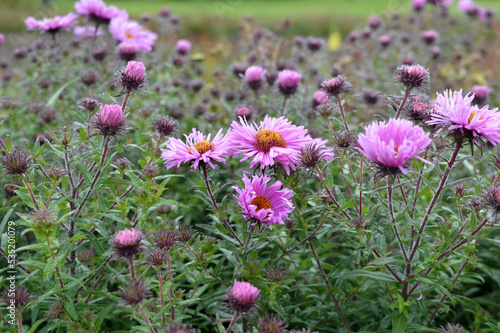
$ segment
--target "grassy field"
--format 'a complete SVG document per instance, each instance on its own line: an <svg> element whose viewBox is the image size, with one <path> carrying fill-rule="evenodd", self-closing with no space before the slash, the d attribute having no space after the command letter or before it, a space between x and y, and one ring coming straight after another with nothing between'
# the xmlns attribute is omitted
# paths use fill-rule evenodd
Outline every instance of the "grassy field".
<svg viewBox="0 0 500 333"><path fill-rule="evenodd" d="M207 29L218 31L228 29L235 29L235 23L244 16L252 16L264 24L273 26L281 23L283 19L289 18L296 23L296 29L306 29L312 33L316 33L332 30L345 30L350 29L363 19L371 15L388 15L393 12L408 12L410 7L409 0L173 0L169 1L159 0L107 0L106 2L128 10L136 18L143 13L148 13L155 15L162 6L169 6L175 14L181 16L186 23L185 27L196 32L202 32ZM52 0L52 10L42 5L42 0L1 0L0 5L0 32L19 31L24 29L24 18L30 14L38 18L73 10L74 0ZM500 13L500 0L477 0L478 4L488 6Z"/></svg>

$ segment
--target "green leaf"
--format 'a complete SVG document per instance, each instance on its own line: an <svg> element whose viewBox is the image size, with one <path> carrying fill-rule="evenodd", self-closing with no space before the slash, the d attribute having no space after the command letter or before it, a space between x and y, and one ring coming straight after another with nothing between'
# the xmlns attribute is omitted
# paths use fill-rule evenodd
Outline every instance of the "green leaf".
<svg viewBox="0 0 500 333"><path fill-rule="evenodd" d="M393 333L404 333L406 332L406 328L408 324L409 320L405 315L401 313L398 313L394 315L392 319Z"/></svg>
<svg viewBox="0 0 500 333"><path fill-rule="evenodd" d="M54 93L48 101L46 105L49 106L53 106L59 97L62 92L68 87L79 80L78 76L77 78L76 76L75 78L65 84Z"/></svg>

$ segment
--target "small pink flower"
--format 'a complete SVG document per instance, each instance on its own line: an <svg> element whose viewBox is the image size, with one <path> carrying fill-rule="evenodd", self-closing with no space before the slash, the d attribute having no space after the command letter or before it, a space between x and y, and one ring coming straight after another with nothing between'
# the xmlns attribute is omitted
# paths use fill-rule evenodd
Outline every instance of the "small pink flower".
<svg viewBox="0 0 500 333"><path fill-rule="evenodd" d="M486 85L477 85L472 88L470 92L474 95L474 100L471 102L474 104L483 104L486 100L491 92L491 89Z"/></svg>
<svg viewBox="0 0 500 333"><path fill-rule="evenodd" d="M117 126L123 121L124 117L121 106L116 104L113 104L109 105L102 105L100 108L99 118L103 125L113 127L113 126Z"/></svg>
<svg viewBox="0 0 500 333"><path fill-rule="evenodd" d="M235 279L233 287L228 291L227 299L230 306L235 312L242 313L247 313L253 309L258 298L260 293L259 289L247 282L240 282Z"/></svg>
<svg viewBox="0 0 500 333"><path fill-rule="evenodd" d="M278 73L278 79L280 92L285 95L291 95L295 93L300 84L301 80L301 74L295 71L291 70L286 70L286 69Z"/></svg>
<svg viewBox="0 0 500 333"><path fill-rule="evenodd" d="M39 30L43 32L48 32L54 34L63 29L67 30L77 24L78 15L70 12L64 16L56 16L52 18L45 18L41 20L37 20L30 16L25 21L27 26L27 30Z"/></svg>
<svg viewBox="0 0 500 333"><path fill-rule="evenodd" d="M478 8L476 4L471 0L459 0L458 3L458 8L465 13L471 15L476 15Z"/></svg>
<svg viewBox="0 0 500 333"><path fill-rule="evenodd" d="M145 52L149 52L152 50L155 43L158 37L158 35L145 28L135 21L126 19L120 17L111 20L109 26L109 30L115 40L121 43L128 42L134 42L139 50Z"/></svg>
<svg viewBox="0 0 500 333"><path fill-rule="evenodd" d="M2 45L5 39L5 36L4 35L0 33L0 47Z"/></svg>
<svg viewBox="0 0 500 333"><path fill-rule="evenodd" d="M427 2L427 0L413 0L412 2L412 6L415 11L419 11L423 9L423 8Z"/></svg>
<svg viewBox="0 0 500 333"><path fill-rule="evenodd" d="M374 30L378 28L382 23L382 22L378 17L372 16L370 18L369 16L368 23L369 27Z"/></svg>
<svg viewBox="0 0 500 333"><path fill-rule="evenodd" d="M159 12L159 15L165 18L167 18L169 15L170 17L171 11L169 7L162 7Z"/></svg>
<svg viewBox="0 0 500 333"><path fill-rule="evenodd" d="M132 79L137 81L141 81L144 80L145 72L145 67L143 63L138 61L129 61L126 68L124 72L124 76L125 75Z"/></svg>
<svg viewBox="0 0 500 333"><path fill-rule="evenodd" d="M316 92L313 97L313 107L315 107L319 105L322 105L327 103L329 98L327 94L323 91L320 90Z"/></svg>
<svg viewBox="0 0 500 333"><path fill-rule="evenodd" d="M142 233L138 230L134 229L130 230L128 228L117 233L112 242L112 244L115 250L120 256L127 257L131 257L138 253L141 249Z"/></svg>
<svg viewBox="0 0 500 333"><path fill-rule="evenodd" d="M193 128L191 133L189 135L185 135L186 139L186 144L177 138L170 138L167 144L167 149L162 150L162 157L167 168L168 169L175 166L179 167L183 163L192 163L191 167L195 168L201 163L208 163L212 168L216 168L212 161L226 163L225 159L228 154L228 148L227 137L222 134L222 130L221 128L211 141L211 133L207 136Z"/></svg>
<svg viewBox="0 0 500 333"><path fill-rule="evenodd" d="M107 6L103 0L79 0L74 5L76 12L81 15L87 16L89 19L102 24L108 24L112 19L119 18L128 19L128 14L125 10L121 10L114 6Z"/></svg>
<svg viewBox="0 0 500 333"><path fill-rule="evenodd" d="M429 45L433 43L438 39L439 35L439 33L435 30L431 29L431 30L424 31L422 34L422 38L425 43Z"/></svg>
<svg viewBox="0 0 500 333"><path fill-rule="evenodd" d="M177 41L176 45L176 49L178 53L182 54L186 54L191 50L192 46L191 42L185 39L181 39Z"/></svg>
<svg viewBox="0 0 500 333"><path fill-rule="evenodd" d="M251 66L247 68L243 77L248 84L251 89L256 90L260 88L262 84L262 81L266 72L267 71L263 68L259 66Z"/></svg>

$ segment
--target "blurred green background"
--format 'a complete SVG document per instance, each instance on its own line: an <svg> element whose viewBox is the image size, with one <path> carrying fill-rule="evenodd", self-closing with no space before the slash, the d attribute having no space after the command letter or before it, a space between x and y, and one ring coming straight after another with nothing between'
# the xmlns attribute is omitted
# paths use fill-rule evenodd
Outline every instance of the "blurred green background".
<svg viewBox="0 0 500 333"><path fill-rule="evenodd" d="M160 0L107 0L106 3L127 9L133 18L139 18L141 14L146 13L156 15L161 7L169 7L175 15L181 16L183 23L183 29L188 33L215 34L226 33L237 29L237 21L246 16L252 16L260 23L270 27L279 27L284 19L288 18L292 20L293 33L316 34L323 34L333 30L347 31L358 25L367 17L371 15L387 16L394 12L406 13L410 12L410 0L174 0L170 1ZM74 0L0 0L0 32L18 32L24 30L24 19L30 15L40 18L74 10ZM500 12L500 0L476 0L478 4L493 8L496 12Z"/></svg>

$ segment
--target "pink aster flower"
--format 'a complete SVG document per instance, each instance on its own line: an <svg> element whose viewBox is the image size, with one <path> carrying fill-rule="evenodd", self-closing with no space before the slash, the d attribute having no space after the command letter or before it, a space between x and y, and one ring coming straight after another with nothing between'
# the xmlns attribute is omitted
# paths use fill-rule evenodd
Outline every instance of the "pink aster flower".
<svg viewBox="0 0 500 333"><path fill-rule="evenodd" d="M233 121L230 136L231 155L234 156L245 154L241 161L252 158L251 165L252 168L256 163L260 163L262 170L267 166L271 166L278 162L283 166L288 174L290 174L290 167L295 171L295 165L299 163L299 157L302 146L313 141L305 127L293 125L290 121L282 117L278 118L274 118L266 116L259 126L254 122L250 125L246 119L240 117L240 123Z"/></svg>
<svg viewBox="0 0 500 333"><path fill-rule="evenodd" d="M418 158L427 163L429 163L416 155L421 154L431 142L429 134L424 132L422 128L418 126L414 126L411 121L404 119L396 119L392 118L387 122L375 122L365 127L365 133L358 134L359 152L367 158L378 165L383 173L396 173L400 171L407 175L407 171L404 166L414 157Z"/></svg>
<svg viewBox="0 0 500 333"><path fill-rule="evenodd" d="M483 104L487 99L490 93L491 93L491 89L486 85L475 85L470 91L474 96L473 104Z"/></svg>
<svg viewBox="0 0 500 333"><path fill-rule="evenodd" d="M422 10L425 5L427 1L428 0L413 0L412 2L412 6L415 11L419 11Z"/></svg>
<svg viewBox="0 0 500 333"><path fill-rule="evenodd" d="M111 20L109 27L110 32L116 41L123 43L129 41L133 41L136 45L138 49L145 52L149 52L152 50L153 46L157 39L158 35L143 27L139 23L135 21L121 18L117 18Z"/></svg>
<svg viewBox="0 0 500 333"><path fill-rule="evenodd" d="M130 230L128 228L117 233L115 237L112 242L113 246L115 250L120 256L127 257L131 257L140 252L141 248L142 233L138 230L134 229Z"/></svg>
<svg viewBox="0 0 500 333"><path fill-rule="evenodd" d="M473 95L467 94L464 98L462 95L462 90L456 91L447 90L442 94L438 93L434 105L434 112L431 116L431 120L426 123L430 125L435 125L446 128L456 136L468 139L469 141L473 141L480 147L481 136L490 141L495 147L500 141L500 115L497 108L490 110L488 105L480 108L476 105L472 105Z"/></svg>
<svg viewBox="0 0 500 333"><path fill-rule="evenodd" d="M471 0L459 0L458 4L458 8L465 13L471 15L476 15L478 8L476 4Z"/></svg>
<svg viewBox="0 0 500 333"><path fill-rule="evenodd" d="M294 208L290 200L293 195L293 191L287 188L280 190L282 183L278 181L268 187L268 183L271 179L268 175L258 176L253 176L251 181L245 174L243 180L245 187L241 189L235 186L234 188L238 194L234 196L237 200L242 210L242 213L245 218L250 218L262 223L265 223L271 226L271 224L284 224L284 220L289 220L288 214L292 212Z"/></svg>
<svg viewBox="0 0 500 333"><path fill-rule="evenodd" d="M86 16L97 23L102 24L109 24L112 19L119 18L128 19L128 14L126 10L121 10L114 6L107 6L103 0L80 0L75 3L75 9L78 14Z"/></svg>
<svg viewBox="0 0 500 333"><path fill-rule="evenodd" d="M314 107L328 103L328 99L329 99L328 95L323 91L319 90L313 96L313 101L312 103L313 107Z"/></svg>
<svg viewBox="0 0 500 333"><path fill-rule="evenodd" d="M5 39L5 36L4 35L0 33L0 47L2 45Z"/></svg>
<svg viewBox="0 0 500 333"><path fill-rule="evenodd" d="M102 35L102 29L98 27L92 26L76 26L74 29L73 33L77 36L83 38L91 38L95 36L98 36Z"/></svg>
<svg viewBox="0 0 500 333"><path fill-rule="evenodd" d="M52 18L45 18L41 20L37 20L31 16L26 19L25 22L27 26L27 30L39 30L43 32L48 32L54 34L63 29L67 30L77 24L78 16L71 12L63 16L56 16Z"/></svg>
<svg viewBox="0 0 500 333"><path fill-rule="evenodd" d="M279 88L280 92L284 95L291 95L295 93L300 84L301 80L301 74L295 71L291 70L286 70L286 69L279 72L278 76Z"/></svg>
<svg viewBox="0 0 500 333"><path fill-rule="evenodd" d="M237 313L246 313L251 311L255 307L255 303L259 296L260 292L258 288L247 282L240 282L235 279L233 287L228 290L226 298L230 307Z"/></svg>
<svg viewBox="0 0 500 333"><path fill-rule="evenodd" d="M176 49L178 53L183 54L183 55L188 53L191 50L192 46L191 42L185 39L181 39L177 41L176 45Z"/></svg>
<svg viewBox="0 0 500 333"><path fill-rule="evenodd" d="M266 72L267 71L263 68L259 66L251 66L246 69L246 70L244 75L242 75L249 86L252 90L256 90L260 88L262 84L262 81Z"/></svg>
<svg viewBox="0 0 500 333"><path fill-rule="evenodd" d="M186 139L186 144L177 138L170 138L167 144L167 149L162 150L162 157L167 168L168 169L175 166L179 167L183 163L192 162L192 168L196 168L200 163L208 163L212 168L216 168L212 162L213 161L226 163L225 158L228 154L229 149L228 144L227 137L222 134L222 130L221 128L211 141L211 133L207 136L193 128L192 133L185 135Z"/></svg>

